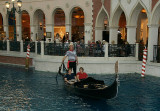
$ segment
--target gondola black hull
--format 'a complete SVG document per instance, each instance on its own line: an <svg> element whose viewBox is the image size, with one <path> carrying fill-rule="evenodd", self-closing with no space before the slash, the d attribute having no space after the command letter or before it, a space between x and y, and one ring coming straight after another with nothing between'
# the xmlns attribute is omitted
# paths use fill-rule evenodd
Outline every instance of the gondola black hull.
<svg viewBox="0 0 160 111"><path fill-rule="evenodd" d="M72 85L65 83L65 88L71 93L81 96L95 99L111 99L116 97L118 92L118 76L116 72L115 80L114 81L110 86L106 87L93 89L89 88L78 87L74 85ZM62 64L59 68L58 74L60 74L63 78L65 74L63 73L61 73L62 66L66 69L64 64ZM98 80L93 80L96 81L100 81Z"/></svg>
<svg viewBox="0 0 160 111"><path fill-rule="evenodd" d="M107 87L100 89L96 89L82 88L76 87L73 85L65 84L65 88L70 92L77 95L90 98L97 99L111 99L117 96L118 91L118 87L117 80L115 80L113 84Z"/></svg>

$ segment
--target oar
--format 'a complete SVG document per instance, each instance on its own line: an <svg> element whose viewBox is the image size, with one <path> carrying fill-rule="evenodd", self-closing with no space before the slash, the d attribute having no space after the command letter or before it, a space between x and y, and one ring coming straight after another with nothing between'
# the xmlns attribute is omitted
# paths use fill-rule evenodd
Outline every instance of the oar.
<svg viewBox="0 0 160 111"><path fill-rule="evenodd" d="M63 62L60 66L56 76L56 80L58 76L61 72L61 69L63 64Z"/></svg>

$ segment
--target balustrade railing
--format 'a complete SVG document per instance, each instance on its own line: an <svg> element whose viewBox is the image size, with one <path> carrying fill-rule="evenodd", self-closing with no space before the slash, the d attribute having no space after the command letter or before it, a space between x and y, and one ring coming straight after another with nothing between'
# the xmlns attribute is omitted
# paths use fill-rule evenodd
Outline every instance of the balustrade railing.
<svg viewBox="0 0 160 111"><path fill-rule="evenodd" d="M160 63L160 45L154 45L154 47L153 52L154 50L153 55L153 61L159 63Z"/></svg>
<svg viewBox="0 0 160 111"><path fill-rule="evenodd" d="M104 53L102 49L102 46L101 45L93 44L87 45L89 44L74 44L75 49L77 53L77 56L82 57L80 56L87 57L104 57ZM63 43L45 43L44 48L45 46L44 51L45 49L44 54L47 55L51 55L60 56L64 56L65 54L69 49L69 44L67 43L61 44Z"/></svg>
<svg viewBox="0 0 160 111"><path fill-rule="evenodd" d="M0 41L0 50L7 50L7 41Z"/></svg>
<svg viewBox="0 0 160 111"><path fill-rule="evenodd" d="M127 44L123 45L119 44L109 44L108 49L108 56L111 57L135 57L136 50L134 49L136 49L136 45L134 44Z"/></svg>
<svg viewBox="0 0 160 111"><path fill-rule="evenodd" d="M82 57L137 57L138 59L138 53L136 53L138 49L135 44L128 44L124 45L116 44L108 44L108 43L104 45L96 44L74 44L75 49L77 53L77 56ZM40 55L47 55L60 56L64 56L67 50L68 51L69 49L69 44L67 43L61 44L63 43L49 43L41 41L42 42L26 42L20 41L22 42L16 41L18 42L12 41L8 42L10 41L4 43L0 41L0 50L14 51L25 52L27 51L27 45L30 43L31 48L30 51ZM106 51L106 55L105 53Z"/></svg>
<svg viewBox="0 0 160 111"><path fill-rule="evenodd" d="M20 52L20 42L18 41L10 41L10 51L16 51Z"/></svg>

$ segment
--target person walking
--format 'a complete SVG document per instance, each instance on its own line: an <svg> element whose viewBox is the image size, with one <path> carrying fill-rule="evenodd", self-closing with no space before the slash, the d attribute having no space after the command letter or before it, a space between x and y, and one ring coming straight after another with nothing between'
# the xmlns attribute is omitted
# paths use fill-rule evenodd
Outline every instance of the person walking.
<svg viewBox="0 0 160 111"><path fill-rule="evenodd" d="M72 41L69 46L69 49L66 53L62 60L62 62L63 64L65 60L68 56L68 61L67 66L68 70L70 68L73 68L74 75L76 76L76 70L78 63L78 59L75 49L74 51L74 46Z"/></svg>

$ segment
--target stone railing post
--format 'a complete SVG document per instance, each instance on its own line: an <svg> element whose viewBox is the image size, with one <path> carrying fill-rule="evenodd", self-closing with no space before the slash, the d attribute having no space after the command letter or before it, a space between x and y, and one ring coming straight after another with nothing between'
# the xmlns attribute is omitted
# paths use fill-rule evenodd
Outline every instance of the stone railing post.
<svg viewBox="0 0 160 111"><path fill-rule="evenodd" d="M35 53L37 56L37 41L35 41Z"/></svg>
<svg viewBox="0 0 160 111"><path fill-rule="evenodd" d="M139 50L139 43L136 43L136 53L135 54L136 60L138 60Z"/></svg>
<svg viewBox="0 0 160 111"><path fill-rule="evenodd" d="M41 56L44 56L44 41L41 41Z"/></svg>
<svg viewBox="0 0 160 111"><path fill-rule="evenodd" d="M10 49L10 42L11 41L7 40L7 53L9 53Z"/></svg>
<svg viewBox="0 0 160 111"><path fill-rule="evenodd" d="M105 56L107 59L108 55L108 43L109 42L105 43L105 50L104 48L105 52Z"/></svg>
<svg viewBox="0 0 160 111"><path fill-rule="evenodd" d="M23 53L24 52L23 41L22 39L20 42L20 52Z"/></svg>

